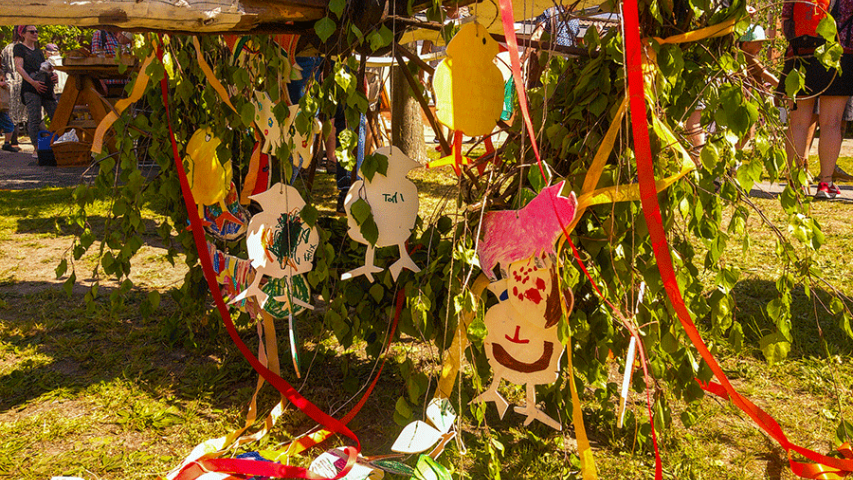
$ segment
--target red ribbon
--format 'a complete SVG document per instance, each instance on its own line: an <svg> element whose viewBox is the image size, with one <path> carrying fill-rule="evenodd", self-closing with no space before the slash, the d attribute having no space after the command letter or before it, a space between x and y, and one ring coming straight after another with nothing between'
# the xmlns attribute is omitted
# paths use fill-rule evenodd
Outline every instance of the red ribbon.
<svg viewBox="0 0 853 480"><path fill-rule="evenodd" d="M654 170L649 139L642 67L642 53L637 6L636 2L626 1L623 5L623 10L627 76L632 125L641 201L651 240L656 261L668 297L687 335L721 384L706 390L720 395L720 387L735 405L748 415L789 453L789 463L794 473L809 478L809 473L815 466L793 461L789 452L794 451L813 461L830 467L842 473L853 472L853 460L832 458L794 444L789 441L779 425L772 417L735 391L727 377L706 346L694 324L678 287L668 244L663 227L662 218L655 185Z"/></svg>
<svg viewBox="0 0 853 480"><path fill-rule="evenodd" d="M205 277L218 310L229 334L241 353L257 372L280 392L284 397L307 415L330 431L344 435L355 442L356 447L345 447L348 457L347 466L332 479L339 479L346 475L355 463L356 458L361 449L360 443L355 434L339 421L328 415L298 393L296 389L261 363L240 338L231 318L230 313L221 295L210 257L207 253L204 233L197 209L179 153L174 133L172 129L168 95L168 79L165 75L161 81L161 88L176 168L189 218L192 228L193 237ZM241 473L277 477L323 479L304 468L283 465L270 462L234 459L212 459L189 463L177 476L175 480L188 480L196 478L206 472ZM158 44L157 51L158 59L163 62L163 52Z"/></svg>
<svg viewBox="0 0 853 480"><path fill-rule="evenodd" d="M513 13L512 0L500 0L499 4L504 31L511 62L511 68L519 99L519 105L526 128L530 137L531 143L542 176L547 182L547 177L543 168L529 111L525 85L522 81L521 70L517 39L515 33Z"/></svg>

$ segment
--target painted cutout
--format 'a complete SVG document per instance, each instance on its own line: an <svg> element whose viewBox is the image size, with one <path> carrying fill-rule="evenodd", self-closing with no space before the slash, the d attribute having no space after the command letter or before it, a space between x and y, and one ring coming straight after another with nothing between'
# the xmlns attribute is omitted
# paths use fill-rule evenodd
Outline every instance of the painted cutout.
<svg viewBox="0 0 853 480"><path fill-rule="evenodd" d="M248 223L251 216L247 210L240 205L235 185L231 181L229 191L224 200L226 209L224 212L221 204L208 205L204 206L203 217L201 217L206 224L205 230L213 237L227 242L231 242L237 240L246 234Z"/></svg>
<svg viewBox="0 0 853 480"><path fill-rule="evenodd" d="M225 301L235 303L239 309L248 313L253 317L257 317L261 310L254 298L248 298L235 302L231 302L254 281L255 270L251 265L251 261L226 254L216 248L212 243L208 242L207 245L216 278Z"/></svg>
<svg viewBox="0 0 853 480"><path fill-rule="evenodd" d="M312 462L308 471L326 478L333 478L346 466L348 455L340 448L336 448L323 453ZM348 473L340 480L382 480L385 472L369 467L363 457L359 457Z"/></svg>
<svg viewBox="0 0 853 480"><path fill-rule="evenodd" d="M519 210L496 211L488 212L484 215L482 228L483 238L478 245L478 254L480 265L484 273L493 281L497 279L493 271L495 265L500 263L502 272L511 263L529 258L533 256L556 255L554 247L557 240L574 219L577 201L573 192L567 198L560 195L564 182L544 189L528 204Z"/></svg>
<svg viewBox="0 0 853 480"><path fill-rule="evenodd" d="M416 420L406 426L391 447L392 452L411 454L423 452L432 447L442 437L442 433L433 427L420 420Z"/></svg>
<svg viewBox="0 0 853 480"><path fill-rule="evenodd" d="M445 398L433 398L429 403L426 410L427 419L442 433L447 433L453 425L456 418L456 414L449 400Z"/></svg>
<svg viewBox="0 0 853 480"><path fill-rule="evenodd" d="M373 274L383 270L374 264L375 248L398 245L400 259L388 267L395 281L404 267L416 273L420 271L409 255L405 243L409 237L416 220L419 202L416 185L406 177L407 172L420 165L405 155L400 149L392 146L377 149L375 153L388 157L387 176L376 172L372 180L362 179L356 180L352 185L345 199L344 206L347 215L348 233L352 239L367 246L365 265L343 274L341 278L345 280L364 274L370 282L374 281ZM373 217L378 229L378 238L375 245L371 245L362 235L358 224L352 213L352 206L360 199L366 201L370 207Z"/></svg>
<svg viewBox="0 0 853 480"><path fill-rule="evenodd" d="M263 138L263 145L260 153L268 154L281 145L282 135L282 129L276 117L273 113L274 104L270 96L265 92L255 92L255 123Z"/></svg>
<svg viewBox="0 0 853 480"><path fill-rule="evenodd" d="M263 308L266 304L270 296L260 288L261 280L265 277L276 279L290 277L309 272L313 267L313 257L319 243L319 235L316 229L305 224L299 214L306 204L296 189L290 186L278 183L262 194L252 196L264 209L250 220L246 241L248 256L257 273L252 283L234 299L238 301L250 296L255 296ZM288 294L273 298L280 302L290 302ZM298 294L292 301L297 305ZM311 308L307 304L301 306Z"/></svg>
<svg viewBox="0 0 853 480"><path fill-rule="evenodd" d="M186 148L186 154L183 161L193 198L198 206L198 214L201 219L205 219L204 207L210 205L217 205L222 213L216 218L217 228L222 231L225 220L229 220L235 223L240 223L240 219L232 215L224 201L230 192L232 174L231 159L227 160L224 164L220 162L216 150L221 143L220 139L214 136L211 127L197 129L190 139ZM203 224L208 223L203 220Z"/></svg>
<svg viewBox="0 0 853 480"><path fill-rule="evenodd" d="M275 149L279 148L284 140L292 143L291 154L292 162L296 167L307 168L313 159L312 150L315 136L321 131L319 119L313 119L311 130L306 136L299 132L294 122L299 111L299 104L288 106L289 111L286 121L282 126L273 113L275 105L266 92L255 92L255 124L259 129L263 138L261 153L266 154L275 153Z"/></svg>
<svg viewBox="0 0 853 480"><path fill-rule="evenodd" d="M529 425L535 419L557 430L561 430L561 424L537 408L535 386L553 383L559 375L561 358L564 348L559 339L556 327L562 315L560 304L559 280L556 268L547 257L540 259L530 258L509 265L509 278L489 284L489 288L501 301L487 311L484 320L488 332L484 340L484 349L493 373L493 379L488 389L471 402L494 402L502 419L508 406L507 402L497 390L502 379L520 385L526 385L526 406L514 408L516 412L526 416L525 425ZM567 298L572 299L571 292L566 291Z"/></svg>
<svg viewBox="0 0 853 480"><path fill-rule="evenodd" d="M310 287L304 275L295 275L291 277L277 278L270 278L265 284L261 286L261 290L267 295L271 297L264 306L264 310L271 314L274 318L285 318L289 315L297 315L302 313L307 310L313 310L313 306L309 303L311 299L311 294Z"/></svg>
<svg viewBox="0 0 853 480"><path fill-rule="evenodd" d="M491 38L485 27L476 22L464 24L447 46L447 56L436 68L433 83L436 99L436 116L441 123L451 129L460 131L470 136L488 135L495 128L503 107L504 82L500 71L493 61L499 50L497 42Z"/></svg>

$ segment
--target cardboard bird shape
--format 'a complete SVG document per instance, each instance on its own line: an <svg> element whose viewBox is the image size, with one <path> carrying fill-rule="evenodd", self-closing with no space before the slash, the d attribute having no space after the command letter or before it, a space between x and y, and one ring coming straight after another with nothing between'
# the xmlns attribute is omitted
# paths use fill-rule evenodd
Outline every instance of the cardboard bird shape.
<svg viewBox="0 0 853 480"><path fill-rule="evenodd" d="M287 119L282 126L273 112L275 105L269 95L265 92L255 92L255 122L263 138L263 145L261 150L263 154L275 153L274 148L278 148L284 140L292 143L292 162L296 167L307 168L312 159L311 151L314 141L314 136L320 132L319 120L313 119L310 133L303 135L296 127L295 120L299 110L299 104L290 105Z"/></svg>
<svg viewBox="0 0 853 480"><path fill-rule="evenodd" d="M419 204L416 185L407 178L406 174L412 169L418 167L418 163L408 157L399 148L391 146L378 149L374 154L386 156L388 163L386 175L376 172L371 180L359 179L352 184L345 199L344 206L347 215L348 233L352 239L367 246L365 265L342 274L343 281L364 274L370 282L374 281L373 273L379 273L383 269L374 265L375 248L398 245L400 259L388 267L395 281L404 267L416 273L420 270L409 256L405 243L409 237L416 221ZM352 212L353 205L360 200L364 200L369 206L378 230L378 238L375 245L370 244L362 235L360 226Z"/></svg>
<svg viewBox="0 0 853 480"><path fill-rule="evenodd" d="M216 218L217 226L221 231L226 220L239 224L241 220L232 214L225 202L227 196L231 188L232 170L230 158L223 165L220 161L216 151L222 141L214 135L212 129L207 127L196 130L186 147L186 154L183 160L193 197L198 207L199 218L205 219L204 206L209 205L218 205L222 213Z"/></svg>
<svg viewBox="0 0 853 480"><path fill-rule="evenodd" d="M495 265L500 264L503 271L510 263L545 254L554 255L556 241L573 220L576 212L577 201L573 192L567 197L560 195L565 182L556 185L543 189L529 204L519 210L495 211L489 212L484 215L482 228L483 238L478 246L478 254L480 265L484 273L493 281L497 278L493 271Z"/></svg>
<svg viewBox="0 0 853 480"><path fill-rule="evenodd" d="M497 390L502 379L518 385L526 385L526 406L514 408L516 412L526 416L525 426L536 420L561 431L561 424L536 407L535 385L551 384L559 377L560 359L565 349L558 338L557 325L562 315L557 270L547 258L531 258L508 265L509 277L489 285L489 289L498 297L499 302L487 311L484 320L488 332L484 340L484 349L493 373L493 380L487 390L471 402L494 402L502 418L509 404ZM571 292L567 291L567 299L572 299Z"/></svg>
<svg viewBox="0 0 853 480"><path fill-rule="evenodd" d="M446 58L440 63L435 72L433 83L436 99L436 116L442 124L453 130L460 131L469 136L480 136L489 134L495 127L503 109L504 82L500 71L493 61L499 50L498 44L492 39L485 27L475 22L464 24L448 45Z"/></svg>
<svg viewBox="0 0 853 480"><path fill-rule="evenodd" d="M276 301L286 302L289 308L299 306L309 309L313 307L295 296L295 285L291 281L290 277L309 272L313 267L313 258L319 242L319 235L316 228L305 224L300 215L305 203L297 190L291 186L277 183L268 190L251 198L259 203L264 210L251 218L246 238L248 257L257 272L251 285L231 302L237 302L249 296L255 296L263 309L270 296L259 286L263 277L269 277L273 279L288 278L287 292L294 293L273 297Z"/></svg>

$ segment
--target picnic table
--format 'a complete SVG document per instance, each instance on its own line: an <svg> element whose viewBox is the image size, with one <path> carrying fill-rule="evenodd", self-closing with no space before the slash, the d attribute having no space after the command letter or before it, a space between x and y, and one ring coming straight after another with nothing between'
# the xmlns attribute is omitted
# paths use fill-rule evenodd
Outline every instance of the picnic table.
<svg viewBox="0 0 853 480"><path fill-rule="evenodd" d="M97 126L109 112L114 110L114 103L120 99L121 92L111 92L103 87L102 80L118 79L127 80L130 74L130 67L123 73L119 71L119 65L114 57L65 57L62 65L55 68L69 75L51 123L51 130L59 135L71 128L75 128L78 136L82 141L91 142ZM131 66L136 62L132 57L128 59L122 58L121 62Z"/></svg>

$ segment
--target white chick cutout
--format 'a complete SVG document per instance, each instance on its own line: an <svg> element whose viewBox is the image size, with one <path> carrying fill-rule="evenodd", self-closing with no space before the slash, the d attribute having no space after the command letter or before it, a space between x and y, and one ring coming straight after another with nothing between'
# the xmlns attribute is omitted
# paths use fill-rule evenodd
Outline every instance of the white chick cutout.
<svg viewBox="0 0 853 480"><path fill-rule="evenodd" d="M319 241L319 235L316 228L307 226L299 215L306 204L296 189L290 186L279 183L264 192L250 197L261 205L263 211L253 216L249 223L246 239L248 257L257 273L251 284L230 303L238 302L249 296L255 296L263 308L269 296L261 290L260 284L263 277L278 278L290 277L310 271L313 267L313 260ZM312 307L294 298L294 303L305 308ZM289 302L288 295L274 298L279 301Z"/></svg>
<svg viewBox="0 0 853 480"><path fill-rule="evenodd" d="M536 407L535 385L551 384L559 377L560 359L564 350L557 333L557 325L562 315L560 304L559 283L556 269L546 261L547 268L537 267L534 258L510 264L509 278L489 284L489 288L501 301L487 311L484 320L488 332L484 340L484 348L494 376L489 388L471 402L494 402L502 419L508 406L507 402L497 390L502 379L518 385L526 385L526 406L514 408L516 412L526 416L525 425L529 425L535 419L557 430L561 430L561 424ZM566 291L567 302L571 303L571 291Z"/></svg>
<svg viewBox="0 0 853 480"><path fill-rule="evenodd" d="M272 101L270 96L265 92L255 92L255 123L264 139L261 152L265 154L274 153L284 139L292 146L291 151L292 162L296 167L307 168L313 159L312 150L315 136L320 132L321 126L318 119L313 119L310 132L304 136L296 127L295 120L299 111L299 104L290 105L287 120L286 118L283 127L273 113L275 105Z"/></svg>
<svg viewBox="0 0 853 480"><path fill-rule="evenodd" d="M409 171L420 165L405 155L400 149L392 146L379 148L375 153L388 157L387 176L376 172L371 181L360 179L353 183L345 199L344 206L347 215L348 231L350 238L367 246L365 265L343 274L342 280L364 275L369 281L374 282L373 274L383 270L374 264L375 248L398 245L400 258L389 269L395 281L404 267L416 273L420 271L409 255L405 243L409 237L416 220L419 205L417 187L405 176ZM360 227L351 212L352 206L358 199L363 199L370 205L373 217L378 229L378 238L375 245L371 245L361 234Z"/></svg>

